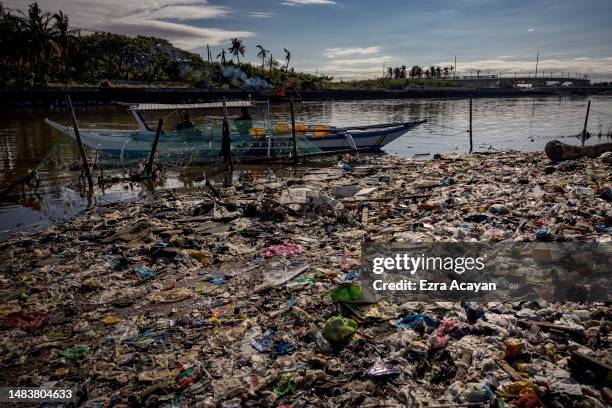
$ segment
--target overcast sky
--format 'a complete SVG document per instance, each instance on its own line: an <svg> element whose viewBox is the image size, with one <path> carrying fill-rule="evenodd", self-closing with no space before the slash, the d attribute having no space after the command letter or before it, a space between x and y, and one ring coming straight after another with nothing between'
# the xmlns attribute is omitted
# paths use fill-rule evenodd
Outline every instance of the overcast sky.
<svg viewBox="0 0 612 408"><path fill-rule="evenodd" d="M60 9L69 15L73 25L83 29L111 31L130 35L143 34L166 38L176 45L205 55L206 44L212 45L216 55L221 47L228 47L229 38L239 37L245 40L247 52L245 60L257 62L255 46L261 44L280 60L284 59L283 46L292 53L291 65L300 70L322 73L345 79L380 76L383 66L452 64L456 55L458 72L468 74L474 69L512 75L515 71L526 73L535 69L536 52L540 52L539 72L581 72L590 74L593 79L612 78L612 0L507 0L373 0L231 0L225 1L175 0L39 0L42 9L55 12ZM16 0L0 0L8 8L25 9L30 1Z"/></svg>

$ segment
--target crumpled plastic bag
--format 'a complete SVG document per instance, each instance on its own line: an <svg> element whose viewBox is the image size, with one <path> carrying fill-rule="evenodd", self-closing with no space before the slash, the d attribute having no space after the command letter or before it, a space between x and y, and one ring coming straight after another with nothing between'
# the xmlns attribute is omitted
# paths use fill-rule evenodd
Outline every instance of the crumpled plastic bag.
<svg viewBox="0 0 612 408"><path fill-rule="evenodd" d="M324 338L331 342L340 343L349 340L356 331L358 327L356 322L351 319L335 316L328 319L323 326L322 330L322 334Z"/></svg>
<svg viewBox="0 0 612 408"><path fill-rule="evenodd" d="M33 332L37 329L46 325L50 318L48 314L43 312L15 312L7 315L3 320L3 327L8 328L18 328L29 333Z"/></svg>
<svg viewBox="0 0 612 408"><path fill-rule="evenodd" d="M159 303L172 303L181 301L192 297L193 293L190 289L186 288L177 288L169 290L160 292L151 293L146 297L151 301Z"/></svg>
<svg viewBox="0 0 612 408"><path fill-rule="evenodd" d="M267 248L263 253L263 257L269 257L282 255L283 256L292 256L297 255L303 252L303 248L298 244L288 243L283 243L285 244L272 245Z"/></svg>

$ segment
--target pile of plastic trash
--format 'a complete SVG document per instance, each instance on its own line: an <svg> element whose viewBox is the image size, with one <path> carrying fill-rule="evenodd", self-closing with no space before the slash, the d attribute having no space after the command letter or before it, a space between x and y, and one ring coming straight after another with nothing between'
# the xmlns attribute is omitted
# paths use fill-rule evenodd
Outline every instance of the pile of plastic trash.
<svg viewBox="0 0 612 408"><path fill-rule="evenodd" d="M610 241L612 237L612 175L609 155L554 164L539 153L501 153L486 155L440 157L424 162L385 156L366 156L325 168L313 167L302 177L253 176L245 170L233 187L210 186L194 192L160 191L135 202L97 206L76 218L39 232L17 234L0 245L0 378L3 385L78 389L79 407L141 406L229 407L250 406L386 406L605 407L612 403L612 359L610 353L611 310L608 304L524 302L478 304L443 302L397 304L365 300L359 286L361 241L400 242L451 241Z"/></svg>

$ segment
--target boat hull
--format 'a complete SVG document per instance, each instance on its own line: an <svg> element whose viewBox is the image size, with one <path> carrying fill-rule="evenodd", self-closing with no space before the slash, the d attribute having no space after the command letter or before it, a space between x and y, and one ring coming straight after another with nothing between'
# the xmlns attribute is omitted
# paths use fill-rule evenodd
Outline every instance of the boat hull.
<svg viewBox="0 0 612 408"><path fill-rule="evenodd" d="M365 127L336 129L328 134L320 136L306 133L298 136L298 143L302 146L306 145L325 152L342 151L357 148L361 151L379 151L382 147L405 134L423 122L411 122L402 124L380 125L369 128ZM154 135L130 131L102 130L89 130L84 129L79 132L84 145L97 150L104 157L122 160L136 160L148 157L150 153ZM158 151L162 154L169 153L178 158L182 156L207 160L217 159L219 155L219 136L206 138L201 135L172 134L160 136ZM257 139L232 133L232 154L239 158L258 158L287 156L293 145L291 134L275 136L269 141L265 138ZM75 138L73 129L47 119L46 123L71 138Z"/></svg>

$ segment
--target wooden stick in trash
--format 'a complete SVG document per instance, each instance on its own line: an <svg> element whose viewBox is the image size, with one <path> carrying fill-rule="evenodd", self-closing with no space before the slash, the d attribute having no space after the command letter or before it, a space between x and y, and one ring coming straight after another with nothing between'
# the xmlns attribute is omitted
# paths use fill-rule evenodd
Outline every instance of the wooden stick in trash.
<svg viewBox="0 0 612 408"><path fill-rule="evenodd" d="M504 360L496 360L497 364L507 373L509 374L513 381L523 381L526 379L522 375L515 370L509 363ZM542 397L546 394L543 390L535 384L532 384L532 388L533 388L543 408L547 408L547 405L542 401Z"/></svg>
<svg viewBox="0 0 612 408"><path fill-rule="evenodd" d="M580 366L586 366L590 370L607 380L608 384L610 382L609 378L612 378L612 365L600 360L596 359L585 354L574 350L575 351L571 351L572 359L576 361Z"/></svg>

